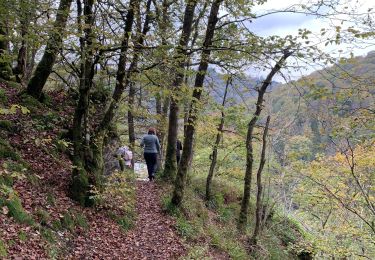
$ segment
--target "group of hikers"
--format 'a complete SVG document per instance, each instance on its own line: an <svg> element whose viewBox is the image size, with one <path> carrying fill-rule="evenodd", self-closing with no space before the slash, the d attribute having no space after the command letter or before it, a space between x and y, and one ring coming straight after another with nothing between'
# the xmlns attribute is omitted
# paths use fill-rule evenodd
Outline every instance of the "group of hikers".
<svg viewBox="0 0 375 260"><path fill-rule="evenodd" d="M146 162L148 174L148 177L150 181L154 180L157 169L158 163L158 156L161 152L161 148L158 137L157 137L155 128L152 127L148 129L148 133L145 135L143 137L140 144L143 149L144 154L144 158ZM130 150L128 146L123 146L117 149L117 155L119 159L120 168L122 171L126 168L133 168L133 154L131 150ZM178 164L180 162L182 146L181 142L177 139L176 146L176 158Z"/></svg>

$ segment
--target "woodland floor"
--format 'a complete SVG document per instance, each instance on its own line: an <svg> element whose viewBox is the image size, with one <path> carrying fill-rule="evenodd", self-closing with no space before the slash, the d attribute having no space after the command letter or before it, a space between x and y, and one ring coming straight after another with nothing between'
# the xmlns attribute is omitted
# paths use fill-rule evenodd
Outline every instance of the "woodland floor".
<svg viewBox="0 0 375 260"><path fill-rule="evenodd" d="M15 180L13 187L14 192L21 202L25 212L32 217L32 223L21 222L10 216L6 207L0 208L0 245L6 248L6 255L3 259L49 259L53 258L62 259L176 259L186 254L186 248L177 234L174 220L162 211L160 201L160 190L157 184L144 181L136 181L136 222L133 228L125 232L104 209L83 208L70 199L67 193L71 175L71 163L67 155L63 153L53 153L56 149L55 142L61 129L66 128L73 111L69 106L61 106L64 102L65 96L55 92L49 109L43 108L29 114L22 114L19 110L16 114L0 115L0 119L12 122L16 130L8 133L3 137L19 155L22 163L27 165L26 177ZM0 82L0 87L5 91L7 98L6 107L23 102L17 94L17 90ZM5 158L0 158L0 174L7 172L5 165L13 162ZM46 115L52 112L58 115L55 123L45 119ZM85 219L86 228L75 223L79 216ZM48 128L38 129L42 123L50 123ZM63 107L59 111L52 110L53 107ZM74 222L69 224L69 219Z"/></svg>
<svg viewBox="0 0 375 260"><path fill-rule="evenodd" d="M137 181L137 205L136 203L137 217L135 227L126 234L118 230L111 230L111 228L106 228L106 223L94 223L89 232L77 238L74 246L75 250L72 255L72 258L108 258L131 259L175 259L185 254L185 247L175 232L173 220L162 212L159 199L159 192L156 184L152 182L142 181Z"/></svg>

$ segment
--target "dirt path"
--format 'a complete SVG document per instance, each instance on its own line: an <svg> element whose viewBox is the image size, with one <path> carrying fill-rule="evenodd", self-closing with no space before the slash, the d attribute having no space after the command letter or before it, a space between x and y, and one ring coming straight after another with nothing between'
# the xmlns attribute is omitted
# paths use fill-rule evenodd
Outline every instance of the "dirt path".
<svg viewBox="0 0 375 260"><path fill-rule="evenodd" d="M182 255L185 250L179 238L176 234L173 226L174 226L172 219L165 215L161 210L157 188L155 184L145 181L137 181L137 209L138 217L135 228L128 233L126 242L127 248L126 252L135 258L140 259L175 259Z"/></svg>
<svg viewBox="0 0 375 260"><path fill-rule="evenodd" d="M172 219L164 214L161 209L157 185L146 181L137 181L137 206L136 208L138 216L134 228L126 233L122 232L118 226L113 225L111 221L105 218L90 222L94 224L89 231L76 239L73 246L73 251L69 258L72 259L167 259L176 259L185 254L185 248L174 230L174 223Z"/></svg>

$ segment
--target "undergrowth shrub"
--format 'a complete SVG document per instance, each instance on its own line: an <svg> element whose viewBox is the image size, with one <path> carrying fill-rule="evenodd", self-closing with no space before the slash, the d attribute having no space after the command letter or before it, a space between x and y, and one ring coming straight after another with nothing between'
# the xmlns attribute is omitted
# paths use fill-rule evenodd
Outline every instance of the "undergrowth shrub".
<svg viewBox="0 0 375 260"><path fill-rule="evenodd" d="M34 223L34 221L32 217L23 209L20 198L17 196L16 192L12 190L7 190L10 192L9 193L6 199L0 198L0 206L2 207L6 207L8 212L7 214L19 223L31 225L35 224ZM5 190L0 190L1 193Z"/></svg>
<svg viewBox="0 0 375 260"><path fill-rule="evenodd" d="M43 107L43 104L41 103L36 99L29 95L25 93L24 92L21 96L21 104L26 107L30 110L31 114L35 114L37 111Z"/></svg>
<svg viewBox="0 0 375 260"><path fill-rule="evenodd" d="M48 221L49 223L50 217L49 213L45 210L41 208L38 208L35 212L36 218L37 216L37 221L42 225L47 225Z"/></svg>
<svg viewBox="0 0 375 260"><path fill-rule="evenodd" d="M5 139L0 138L0 158L7 159L11 159L16 161L21 159L19 155L13 147L9 145L9 143L4 140Z"/></svg>
<svg viewBox="0 0 375 260"><path fill-rule="evenodd" d="M75 222L74 217L72 213L68 211L63 214L63 216L60 221L61 222L61 226L66 229L72 232L75 228Z"/></svg>
<svg viewBox="0 0 375 260"><path fill-rule="evenodd" d="M7 215L11 217L17 222L32 225L34 224L34 220L24 209L16 191L12 187L13 183L15 179L21 179L26 178L22 172L13 171L16 167L14 163L8 161L3 164L3 170L0 171L0 206Z"/></svg>
<svg viewBox="0 0 375 260"><path fill-rule="evenodd" d="M208 257L208 246L206 245L202 246L198 245L196 245L189 248L188 253L188 254L180 259L185 260L189 260L196 259L205 260L209 260L213 258Z"/></svg>
<svg viewBox="0 0 375 260"><path fill-rule="evenodd" d="M109 212L109 216L117 222L121 226L124 231L131 229L134 225L136 217L135 208L136 201L135 186L135 176L133 172L129 170L125 170L124 172L115 171L110 175L107 178L102 191L92 191L93 195L92 197L95 201L96 207L105 209Z"/></svg>
<svg viewBox="0 0 375 260"><path fill-rule="evenodd" d="M4 130L8 132L14 132L14 127L13 123L9 120L0 120L0 130Z"/></svg>
<svg viewBox="0 0 375 260"><path fill-rule="evenodd" d="M0 103L4 104L7 103L8 100L4 89L0 89Z"/></svg>
<svg viewBox="0 0 375 260"><path fill-rule="evenodd" d="M25 242L27 239L27 234L23 231L22 230L18 232L18 237L20 241Z"/></svg>

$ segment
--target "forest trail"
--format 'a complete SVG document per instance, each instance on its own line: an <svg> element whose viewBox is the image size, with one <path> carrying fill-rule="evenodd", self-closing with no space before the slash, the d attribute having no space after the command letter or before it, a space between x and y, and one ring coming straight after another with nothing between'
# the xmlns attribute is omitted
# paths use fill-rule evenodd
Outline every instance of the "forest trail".
<svg viewBox="0 0 375 260"><path fill-rule="evenodd" d="M185 254L185 248L181 240L176 233L174 227L174 220L162 212L158 187L154 182L138 180L136 182L137 205L136 203L137 219L134 228L125 233L118 229L102 228L107 223L97 222L84 237L78 238L75 242L73 253L70 257L72 259L80 258L81 259L125 259L176 259ZM102 236L96 236L99 232Z"/></svg>

